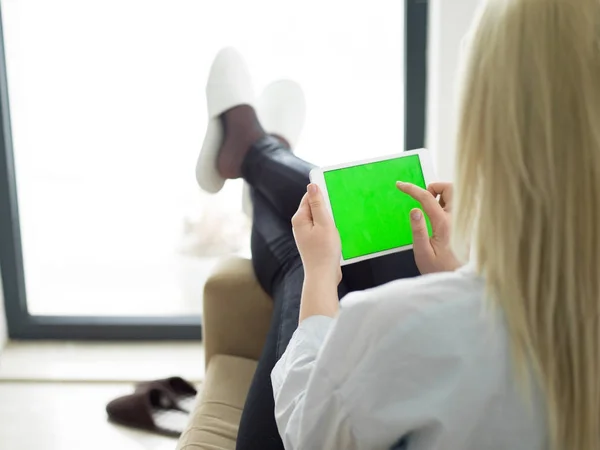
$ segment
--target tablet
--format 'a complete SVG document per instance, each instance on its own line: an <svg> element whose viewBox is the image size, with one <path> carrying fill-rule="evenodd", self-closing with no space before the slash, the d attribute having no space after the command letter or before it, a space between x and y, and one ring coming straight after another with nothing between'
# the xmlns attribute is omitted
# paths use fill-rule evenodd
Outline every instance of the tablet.
<svg viewBox="0 0 600 450"><path fill-rule="evenodd" d="M311 181L319 186L324 196L326 205L333 218L340 235L342 250L342 265L349 264L380 256L412 249L412 232L410 224L410 211L415 208L422 208L419 202L398 190L396 186L397 181L413 183L425 189L434 179L432 160L428 151L421 149L372 159L313 169L310 174ZM428 219L425 215L430 235L432 230Z"/></svg>

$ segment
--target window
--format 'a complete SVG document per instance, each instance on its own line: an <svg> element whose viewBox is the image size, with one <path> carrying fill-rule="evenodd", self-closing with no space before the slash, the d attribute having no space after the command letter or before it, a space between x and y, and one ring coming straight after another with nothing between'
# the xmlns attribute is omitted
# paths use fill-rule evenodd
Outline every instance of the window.
<svg viewBox="0 0 600 450"><path fill-rule="evenodd" d="M282 77L298 80L305 90L308 104L307 124L296 153L313 163L325 164L402 150L415 132L422 142L424 106L424 75L426 3L377 0L369 3L253 1L227 0L218 2L117 0L90 1L62 0L52 1L2 1L6 80L4 84L4 144L1 224L2 265L10 332L15 337L58 337L69 330L82 337L187 337L198 336L203 282L220 256L233 253L248 254L249 223L241 212L241 182L228 183L223 192L213 197L201 193L194 182L194 166L202 141L206 120L204 86L212 58L222 46L233 45L246 55L259 92L268 82ZM417 120L404 137L405 107L405 55L423 87L407 90L409 120ZM405 21L405 9L421 19Z"/></svg>

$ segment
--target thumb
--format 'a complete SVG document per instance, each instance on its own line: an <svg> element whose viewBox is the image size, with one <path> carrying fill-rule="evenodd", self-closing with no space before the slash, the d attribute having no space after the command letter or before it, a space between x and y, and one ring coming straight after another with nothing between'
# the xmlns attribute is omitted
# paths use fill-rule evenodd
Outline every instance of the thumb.
<svg viewBox="0 0 600 450"><path fill-rule="evenodd" d="M433 248L432 248L425 219L422 210L416 208L410 211L410 220L413 238L413 250L415 254L415 257L423 256L428 258L434 256Z"/></svg>
<svg viewBox="0 0 600 450"><path fill-rule="evenodd" d="M313 226L313 221L310 208L308 201L308 194L305 194L302 199L300 203L299 207L297 211L292 218L292 227L296 228L307 225Z"/></svg>
<svg viewBox="0 0 600 450"><path fill-rule="evenodd" d="M316 224L326 224L329 219L328 212L326 209L324 202L323 197L320 190L316 184L310 183L307 188L308 194L308 201L312 215L313 221Z"/></svg>

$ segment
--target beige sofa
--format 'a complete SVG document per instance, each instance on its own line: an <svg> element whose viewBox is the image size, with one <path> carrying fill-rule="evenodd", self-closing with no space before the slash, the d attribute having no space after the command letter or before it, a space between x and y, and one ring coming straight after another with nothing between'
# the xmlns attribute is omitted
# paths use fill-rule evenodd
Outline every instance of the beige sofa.
<svg viewBox="0 0 600 450"><path fill-rule="evenodd" d="M207 282L204 289L203 318L203 334L205 350L206 374L201 393L187 428L182 435L178 443L177 450L224 450L235 449L235 442L242 410L248 391L267 333L272 312L272 301L257 283L250 260L231 257L221 263Z"/></svg>

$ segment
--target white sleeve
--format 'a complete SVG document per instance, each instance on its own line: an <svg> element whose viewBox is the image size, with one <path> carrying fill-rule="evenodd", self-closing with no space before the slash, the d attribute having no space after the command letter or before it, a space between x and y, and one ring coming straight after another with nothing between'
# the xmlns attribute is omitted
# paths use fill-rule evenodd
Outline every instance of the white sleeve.
<svg viewBox="0 0 600 450"><path fill-rule="evenodd" d="M330 449L355 449L350 428L334 386L326 371L315 371L317 357L337 319L323 316L312 316L301 322L284 353L274 368L271 375L275 402L275 419L286 450L325 448ZM314 413L318 414L317 422L303 415L306 405L306 396L310 378L318 385L318 389L327 393Z"/></svg>
<svg viewBox="0 0 600 450"><path fill-rule="evenodd" d="M401 282L349 295L344 300L337 320L316 315L302 322L292 338L286 351L272 372L272 377L277 425L286 449L291 450L389 448L416 430L430 424L437 427L440 412L448 402L460 362L441 348L436 329L438 320L418 291L420 282Z"/></svg>

